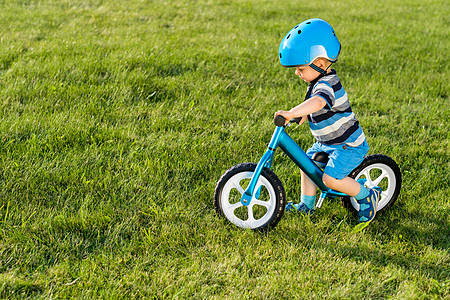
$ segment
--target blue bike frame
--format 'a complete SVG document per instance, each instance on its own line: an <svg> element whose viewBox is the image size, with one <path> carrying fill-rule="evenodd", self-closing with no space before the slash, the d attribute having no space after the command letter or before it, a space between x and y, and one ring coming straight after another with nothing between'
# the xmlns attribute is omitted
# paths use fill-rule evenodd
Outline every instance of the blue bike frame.
<svg viewBox="0 0 450 300"><path fill-rule="evenodd" d="M249 205L255 190L256 185L263 169L265 167L270 169L271 165L272 165L274 153L277 147L280 147L296 164L316 185L321 191L321 195L317 203L316 207L320 207L325 197L333 198L337 196L348 196L348 195L328 188L322 181L323 172L306 154L300 147L285 131L285 126L277 126L272 137L267 150L260 160L255 170L251 180L241 199L241 203L245 206ZM256 193L255 198L259 198L260 187Z"/></svg>

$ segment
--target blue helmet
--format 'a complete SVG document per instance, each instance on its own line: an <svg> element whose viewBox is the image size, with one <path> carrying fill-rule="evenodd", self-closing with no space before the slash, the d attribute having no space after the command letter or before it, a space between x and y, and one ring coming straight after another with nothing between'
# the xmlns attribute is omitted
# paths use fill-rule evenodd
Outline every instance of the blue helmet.
<svg viewBox="0 0 450 300"><path fill-rule="evenodd" d="M338 58L340 52L341 46L331 25L321 19L315 19L307 20L299 24L289 31L280 43L279 50L279 55L281 66L288 67L307 66L313 63L315 59L322 57L327 59L332 62L335 62Z"/></svg>

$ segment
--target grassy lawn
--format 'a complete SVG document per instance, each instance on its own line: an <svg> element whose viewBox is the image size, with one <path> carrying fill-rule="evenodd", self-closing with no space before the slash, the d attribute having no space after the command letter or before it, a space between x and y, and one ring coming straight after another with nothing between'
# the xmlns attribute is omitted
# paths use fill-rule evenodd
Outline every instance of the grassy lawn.
<svg viewBox="0 0 450 300"><path fill-rule="evenodd" d="M145 298L168 299L325 299L450 299L449 102L449 51L450 4L444 1L402 0L380 1L263 1L220 0L216 1L110 0L5 0L0 2L0 283L0 298L85 299ZM396 204L360 233L351 232L358 220L337 201L327 200L313 218L287 213L275 229L265 234L238 229L216 215L213 206L213 190L222 173L237 163L260 160L274 129L272 119L274 111L291 108L302 101L307 87L291 71L280 66L277 55L278 46L285 33L302 20L320 16L332 24L342 45L341 57L334 67L350 97L351 104L368 138L372 153L383 153L395 159L403 172L403 187ZM275 157L273 169L283 183L289 201L298 201L300 194L300 175L297 167L280 151ZM305 149L314 142L307 126L289 128L289 133Z"/></svg>

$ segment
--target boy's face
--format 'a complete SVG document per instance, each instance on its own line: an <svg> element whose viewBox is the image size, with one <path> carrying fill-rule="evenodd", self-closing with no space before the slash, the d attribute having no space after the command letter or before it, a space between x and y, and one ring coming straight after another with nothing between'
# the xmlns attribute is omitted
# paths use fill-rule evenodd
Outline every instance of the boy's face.
<svg viewBox="0 0 450 300"><path fill-rule="evenodd" d="M295 72L296 76L297 75L306 82L310 83L312 81L318 77L321 74L308 66L304 67L296 67Z"/></svg>

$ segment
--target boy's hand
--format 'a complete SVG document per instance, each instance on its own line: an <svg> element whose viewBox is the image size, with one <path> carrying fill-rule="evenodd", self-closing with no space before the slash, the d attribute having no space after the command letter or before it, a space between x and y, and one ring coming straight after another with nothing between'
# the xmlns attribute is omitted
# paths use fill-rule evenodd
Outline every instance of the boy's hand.
<svg viewBox="0 0 450 300"><path fill-rule="evenodd" d="M285 111L279 110L281 111L277 111L274 115L274 118L279 115L283 116L285 119L285 125L289 123L289 122L293 117L290 111Z"/></svg>
<svg viewBox="0 0 450 300"><path fill-rule="evenodd" d="M275 113L274 118L278 115L282 115L286 120L285 126L292 118L302 117L302 120L298 123L301 124L305 121L306 116L313 113L318 111L327 105L325 99L319 96L314 96L312 97L293 108L289 111L279 111Z"/></svg>
<svg viewBox="0 0 450 300"><path fill-rule="evenodd" d="M291 119L295 118L295 116L289 111L282 111L280 110L274 114L274 118L278 115L282 115L285 119L285 125L288 124ZM300 125L306 121L307 117L308 116L303 116L298 123Z"/></svg>
<svg viewBox="0 0 450 300"><path fill-rule="evenodd" d="M299 122L298 121L298 125L300 125L304 123L307 119L307 116L303 116Z"/></svg>

